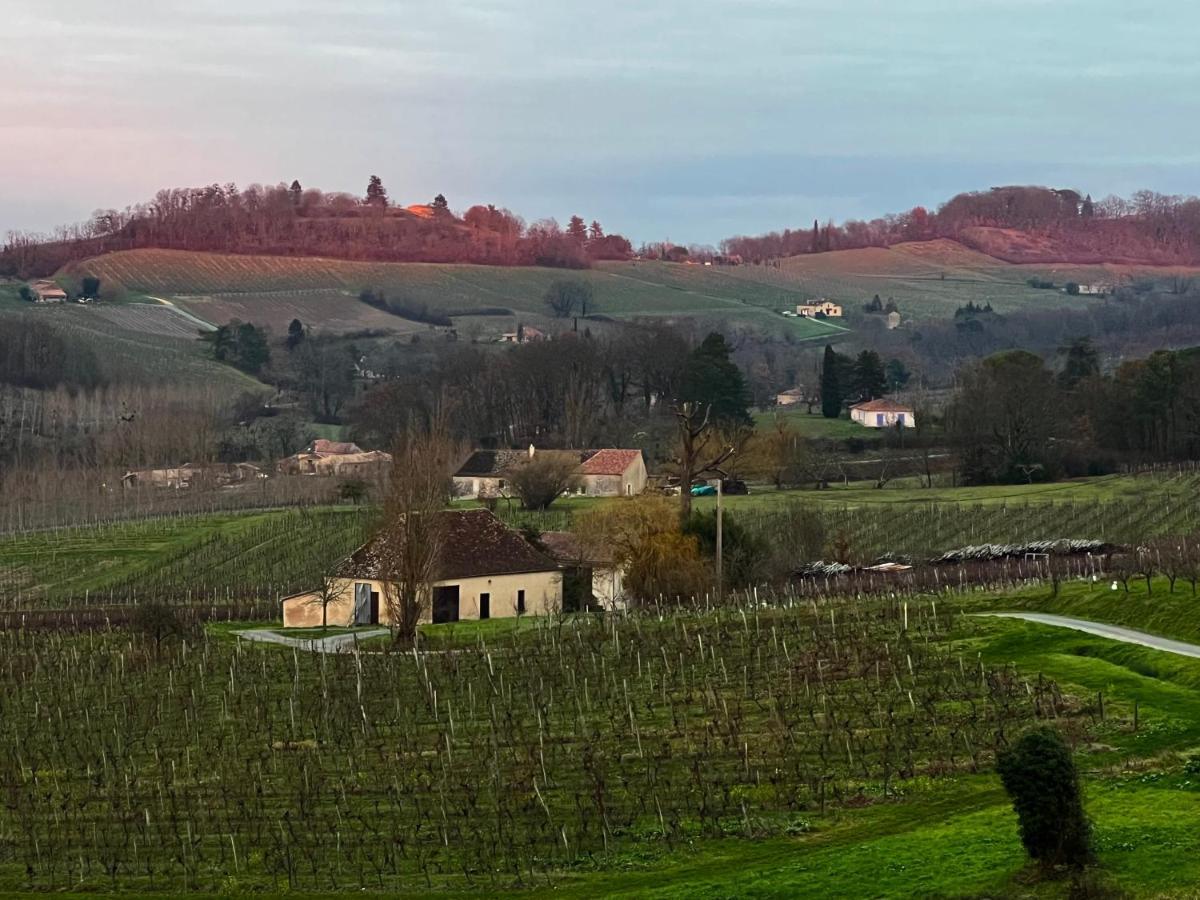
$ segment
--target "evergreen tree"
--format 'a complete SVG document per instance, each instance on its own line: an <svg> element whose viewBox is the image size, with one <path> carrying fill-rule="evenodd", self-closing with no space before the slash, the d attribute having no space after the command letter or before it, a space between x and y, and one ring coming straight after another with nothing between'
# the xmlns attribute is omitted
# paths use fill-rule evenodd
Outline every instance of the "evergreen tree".
<svg viewBox="0 0 1200 900"><path fill-rule="evenodd" d="M439 193L434 198L431 205L434 209L444 210L448 209L448 202L446 198L443 194Z"/></svg>
<svg viewBox="0 0 1200 900"><path fill-rule="evenodd" d="M287 350L291 351L305 339L305 330L302 322L298 319L294 319L289 323L286 341Z"/></svg>
<svg viewBox="0 0 1200 900"><path fill-rule="evenodd" d="M722 427L749 426L754 423L749 412L750 398L743 374L731 358L731 348L723 335L713 332L691 353L685 365L679 399L683 402L711 406L711 420Z"/></svg>
<svg viewBox="0 0 1200 900"><path fill-rule="evenodd" d="M892 392L900 390L906 386L911 378L911 374L904 363L899 358L892 358L888 362L885 368L888 390Z"/></svg>
<svg viewBox="0 0 1200 900"><path fill-rule="evenodd" d="M1067 389L1071 389L1077 386L1083 380L1100 374L1100 366L1099 353L1090 338L1085 337L1073 341L1065 350L1066 358L1064 368L1059 374L1058 379L1061 386Z"/></svg>
<svg viewBox="0 0 1200 900"><path fill-rule="evenodd" d="M825 418L838 418L841 414L845 395L840 377L838 355L830 345L826 345L824 355L821 382L821 397L822 413Z"/></svg>
<svg viewBox="0 0 1200 900"><path fill-rule="evenodd" d="M266 334L264 330L250 323L239 324L236 334L237 356L237 366L248 373L257 374L268 363L270 356L270 352Z"/></svg>
<svg viewBox="0 0 1200 900"><path fill-rule="evenodd" d="M567 236L578 244L582 244L586 242L587 238L587 228L583 219L577 215L573 215L570 219L566 231Z"/></svg>
<svg viewBox="0 0 1200 900"><path fill-rule="evenodd" d="M371 175L369 180L366 192L366 204L379 207L387 207L389 202L386 188L383 185L380 177L376 175Z"/></svg>
<svg viewBox="0 0 1200 900"><path fill-rule="evenodd" d="M820 252L820 231L818 221L814 219L812 235L811 248L813 253Z"/></svg>
<svg viewBox="0 0 1200 900"><path fill-rule="evenodd" d="M589 232L588 236L591 241L597 241L601 240L605 237L603 229L599 222L594 220L589 227Z"/></svg>
<svg viewBox="0 0 1200 900"><path fill-rule="evenodd" d="M853 392L861 400L867 400L876 399L883 396L887 388L887 379L881 357L873 350L863 350L855 360L853 374L854 381Z"/></svg>
<svg viewBox="0 0 1200 900"><path fill-rule="evenodd" d="M298 180L294 180L289 189L292 205L297 208L300 206L302 195L302 186Z"/></svg>
<svg viewBox="0 0 1200 900"><path fill-rule="evenodd" d="M882 310L886 313L898 312L898 306L892 297L889 297L886 304Z"/></svg>
<svg viewBox="0 0 1200 900"><path fill-rule="evenodd" d="M1004 787L1018 816L1020 838L1030 857L1047 867L1063 864L1078 867L1092 861L1091 827L1084 810L1075 763L1070 749L1057 731L1047 726L1028 731L1012 748L999 753L997 767Z"/></svg>

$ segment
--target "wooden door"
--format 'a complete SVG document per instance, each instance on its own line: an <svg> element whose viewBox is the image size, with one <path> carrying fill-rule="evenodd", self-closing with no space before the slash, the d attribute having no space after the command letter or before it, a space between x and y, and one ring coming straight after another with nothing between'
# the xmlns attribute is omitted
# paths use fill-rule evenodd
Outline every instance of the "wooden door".
<svg viewBox="0 0 1200 900"><path fill-rule="evenodd" d="M433 623L455 622L459 620L459 598L460 590L458 585L446 587L434 587L433 592L433 598L432 619Z"/></svg>

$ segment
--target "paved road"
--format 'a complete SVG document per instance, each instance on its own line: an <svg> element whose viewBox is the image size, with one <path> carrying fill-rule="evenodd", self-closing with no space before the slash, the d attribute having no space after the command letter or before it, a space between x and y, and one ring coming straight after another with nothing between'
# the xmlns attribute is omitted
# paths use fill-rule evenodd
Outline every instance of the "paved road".
<svg viewBox="0 0 1200 900"><path fill-rule="evenodd" d="M352 652L357 641L388 634L388 629L381 628L351 633L333 635L323 638L301 638L285 636L266 629L254 629L237 632L238 637L246 640L290 646L305 650L327 653Z"/></svg>
<svg viewBox="0 0 1200 900"><path fill-rule="evenodd" d="M1009 612L1011 613L983 613L978 615L1020 619L1040 624L1067 628L1123 642L1147 647L1189 657L1200 658L1200 645L1178 641L1118 626L1050 614Z"/></svg>

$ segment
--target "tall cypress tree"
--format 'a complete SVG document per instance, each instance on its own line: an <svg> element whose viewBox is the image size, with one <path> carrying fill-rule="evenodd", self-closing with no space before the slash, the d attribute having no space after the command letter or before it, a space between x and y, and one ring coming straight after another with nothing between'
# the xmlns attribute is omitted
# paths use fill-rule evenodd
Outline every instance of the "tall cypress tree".
<svg viewBox="0 0 1200 900"><path fill-rule="evenodd" d="M838 418L841 413L844 396L844 389L840 382L838 356L831 345L827 345L824 352L823 367L821 382L821 395L822 415L827 418Z"/></svg>

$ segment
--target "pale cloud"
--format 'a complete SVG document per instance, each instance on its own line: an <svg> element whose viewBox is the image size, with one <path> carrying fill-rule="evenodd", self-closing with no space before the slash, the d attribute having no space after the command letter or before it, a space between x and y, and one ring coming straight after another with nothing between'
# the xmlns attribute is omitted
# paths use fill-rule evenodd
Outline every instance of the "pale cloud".
<svg viewBox="0 0 1200 900"><path fill-rule="evenodd" d="M1011 181L1069 183L1097 194L1145 186L1170 192L1200 191L1193 148L1200 145L1200 60L1181 38L1200 27L1200 12L1184 0L1148 4L1115 0L683 0L649 3L639 0L375 0L0 0L5 45L0 70L0 228L42 228L147 198L160 186L299 179L316 187L360 191L368 173L380 173L396 198L412 202L444 191L456 207L483 200L504 204L530 218L581 212L640 239L718 240L727 234L803 224L817 217L869 216L944 199L955 191Z"/></svg>

